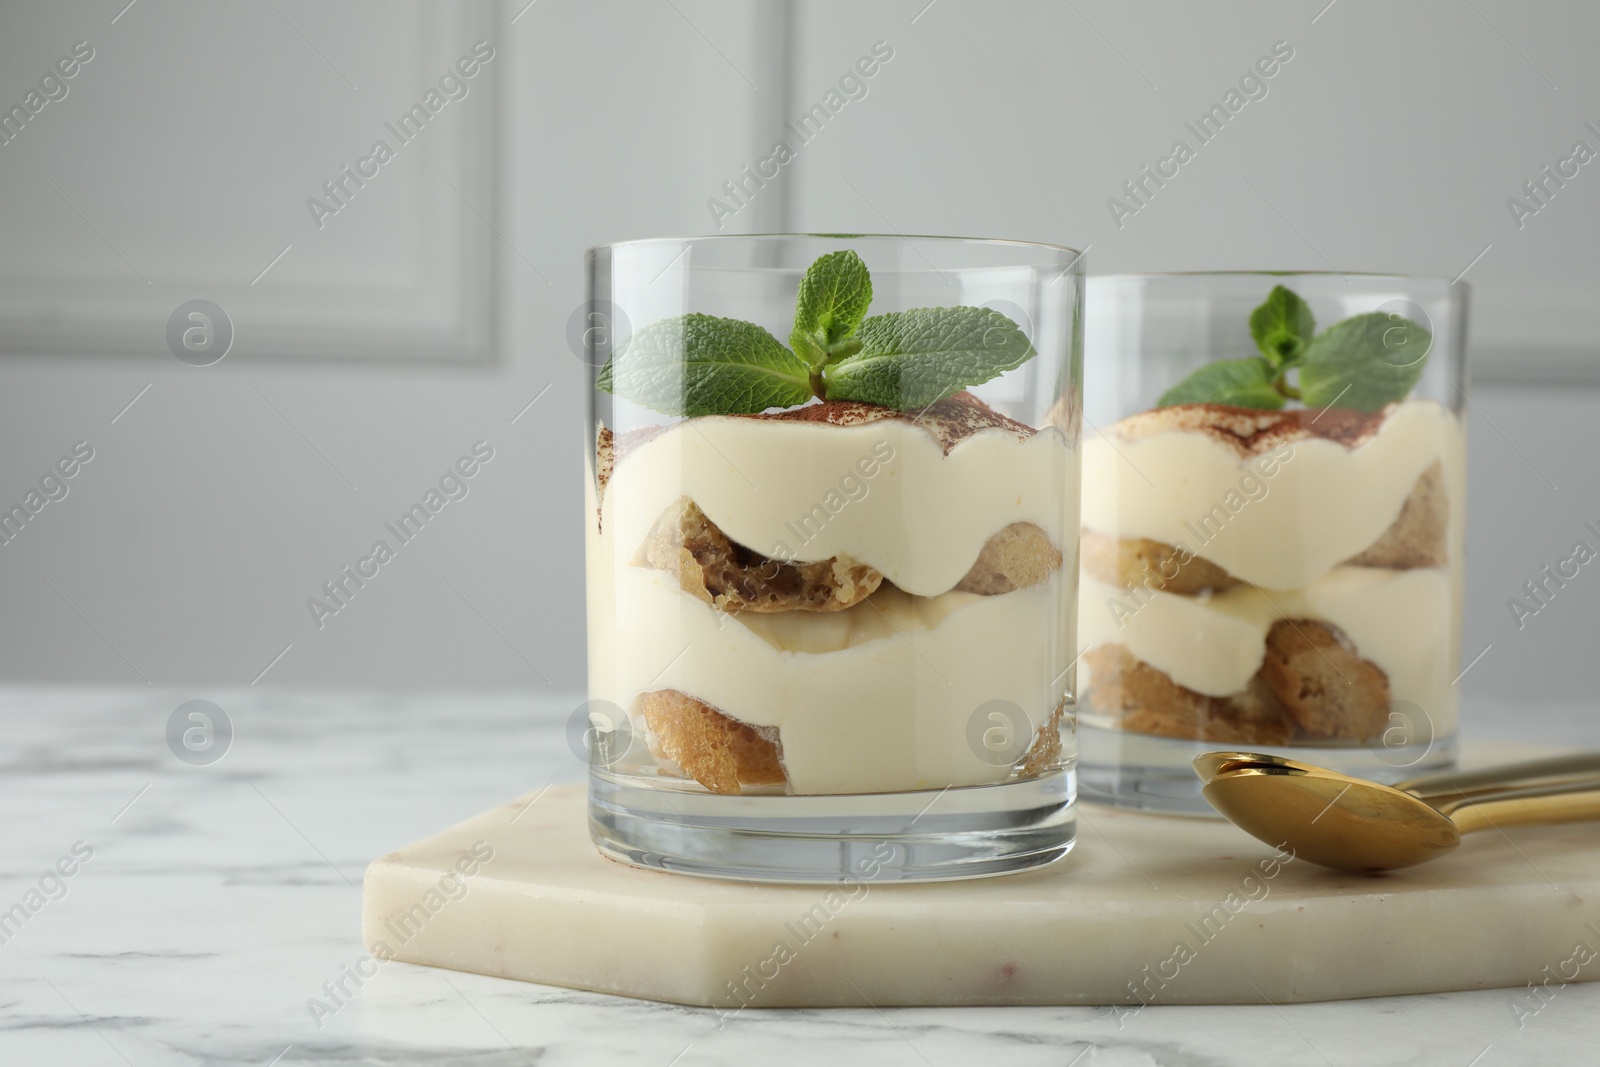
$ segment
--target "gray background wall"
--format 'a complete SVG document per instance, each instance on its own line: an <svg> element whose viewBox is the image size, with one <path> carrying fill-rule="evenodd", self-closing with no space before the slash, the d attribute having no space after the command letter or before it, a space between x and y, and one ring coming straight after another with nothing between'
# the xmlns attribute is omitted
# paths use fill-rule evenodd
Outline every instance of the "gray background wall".
<svg viewBox="0 0 1600 1067"><path fill-rule="evenodd" d="M567 321L580 300L582 248L611 239L714 231L707 202L881 39L895 56L723 231L805 229L1003 236L1087 246L1090 272L1220 268L1384 270L1465 276L1474 288L1468 657L1493 646L1461 683L1474 695L1581 700L1599 683L1600 572L1588 569L1519 632L1504 602L1600 520L1595 427L1600 421L1600 343L1594 317L1600 162L1590 164L1519 230L1505 202L1600 124L1600 9L1585 3L1240 3L712 2L377 4L20 3L0 3L0 101L9 109L74 41L90 40L97 55L0 155L0 502L11 503L80 438L96 457L0 555L0 678L113 684L578 688L582 677L581 506L582 366L567 345ZM496 457L414 543L319 631L305 603L480 438ZM497 50L482 75L320 230L304 204L481 37ZM1295 57L1146 207L1117 227L1105 203L1281 39ZM197 296L220 302L236 324L235 349L217 366L190 368L165 351L163 328L172 309Z"/></svg>

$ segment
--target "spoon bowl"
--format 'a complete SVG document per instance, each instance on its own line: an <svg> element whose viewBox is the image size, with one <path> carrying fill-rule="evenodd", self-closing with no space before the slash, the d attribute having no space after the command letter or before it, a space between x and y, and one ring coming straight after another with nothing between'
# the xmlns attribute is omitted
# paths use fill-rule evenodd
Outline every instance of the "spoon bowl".
<svg viewBox="0 0 1600 1067"><path fill-rule="evenodd" d="M1392 788L1326 771L1315 773L1269 766L1228 764L1202 788L1206 799L1227 818L1260 839L1319 865L1348 870L1382 870L1413 866L1449 852L1460 844L1461 834L1451 819L1419 798Z"/></svg>

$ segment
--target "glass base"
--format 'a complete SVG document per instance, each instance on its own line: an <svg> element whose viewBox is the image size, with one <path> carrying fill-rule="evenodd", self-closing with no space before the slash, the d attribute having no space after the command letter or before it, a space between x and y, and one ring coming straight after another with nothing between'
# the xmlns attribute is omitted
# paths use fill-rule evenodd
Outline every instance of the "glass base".
<svg viewBox="0 0 1600 1067"><path fill-rule="evenodd" d="M1191 761L1202 753L1214 751L1257 751L1287 757L1349 775L1389 784L1456 765L1457 745L1454 735L1412 745L1334 746L1270 746L1173 739L1103 727L1079 720L1081 799L1087 802L1166 814L1221 818L1204 797Z"/></svg>
<svg viewBox="0 0 1600 1067"><path fill-rule="evenodd" d="M627 776L592 767L589 805L591 838L604 855L635 866L703 877L751 882L823 884L943 881L997 876L1040 867L1067 855L1075 842L1074 773L1066 769L1025 781L931 791L839 796L721 795L708 793L692 782Z"/></svg>

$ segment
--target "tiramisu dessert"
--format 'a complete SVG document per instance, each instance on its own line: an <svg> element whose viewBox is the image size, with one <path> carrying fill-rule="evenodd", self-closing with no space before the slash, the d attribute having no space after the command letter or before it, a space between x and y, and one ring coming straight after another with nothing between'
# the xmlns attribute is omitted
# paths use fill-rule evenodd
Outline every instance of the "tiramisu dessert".
<svg viewBox="0 0 1600 1067"><path fill-rule="evenodd" d="M713 793L870 794L994 783L1051 770L1061 762L1061 708L1070 665L1077 520L1076 456L1063 432L1015 422L965 390L1031 359L1034 349L1015 322L987 308L931 308L865 317L871 291L865 264L848 250L814 263L800 289L792 351L755 324L691 314L637 330L600 375L601 389L679 420L618 433L601 425L594 446L587 532L591 696L625 708L654 765L647 772L694 781Z"/></svg>
<svg viewBox="0 0 1600 1067"><path fill-rule="evenodd" d="M1445 405L1409 397L1431 344L1429 332L1410 320L1376 313L1345 320L1315 335L1309 310L1280 286L1251 320L1262 356L1211 364L1167 393L1159 407L1124 419L1085 443L1080 616L1083 722L1161 737L1245 746L1299 744L1397 746L1454 733L1464 525L1465 449L1462 425Z"/></svg>

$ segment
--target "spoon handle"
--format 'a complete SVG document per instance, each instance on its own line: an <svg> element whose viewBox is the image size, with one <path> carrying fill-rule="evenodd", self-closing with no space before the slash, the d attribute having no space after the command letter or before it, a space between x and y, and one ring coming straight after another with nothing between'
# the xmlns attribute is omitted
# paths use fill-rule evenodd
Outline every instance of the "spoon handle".
<svg viewBox="0 0 1600 1067"><path fill-rule="evenodd" d="M1441 799L1458 794L1470 794L1528 787L1586 776L1600 776L1600 752L1580 755L1555 757L1506 765L1475 771L1449 771L1413 778L1396 784L1395 788L1429 799Z"/></svg>
<svg viewBox="0 0 1600 1067"><path fill-rule="evenodd" d="M1454 800L1442 799L1430 803L1451 819L1461 833L1508 826L1600 820L1600 783L1591 780L1537 784L1526 788L1486 794L1458 796Z"/></svg>

